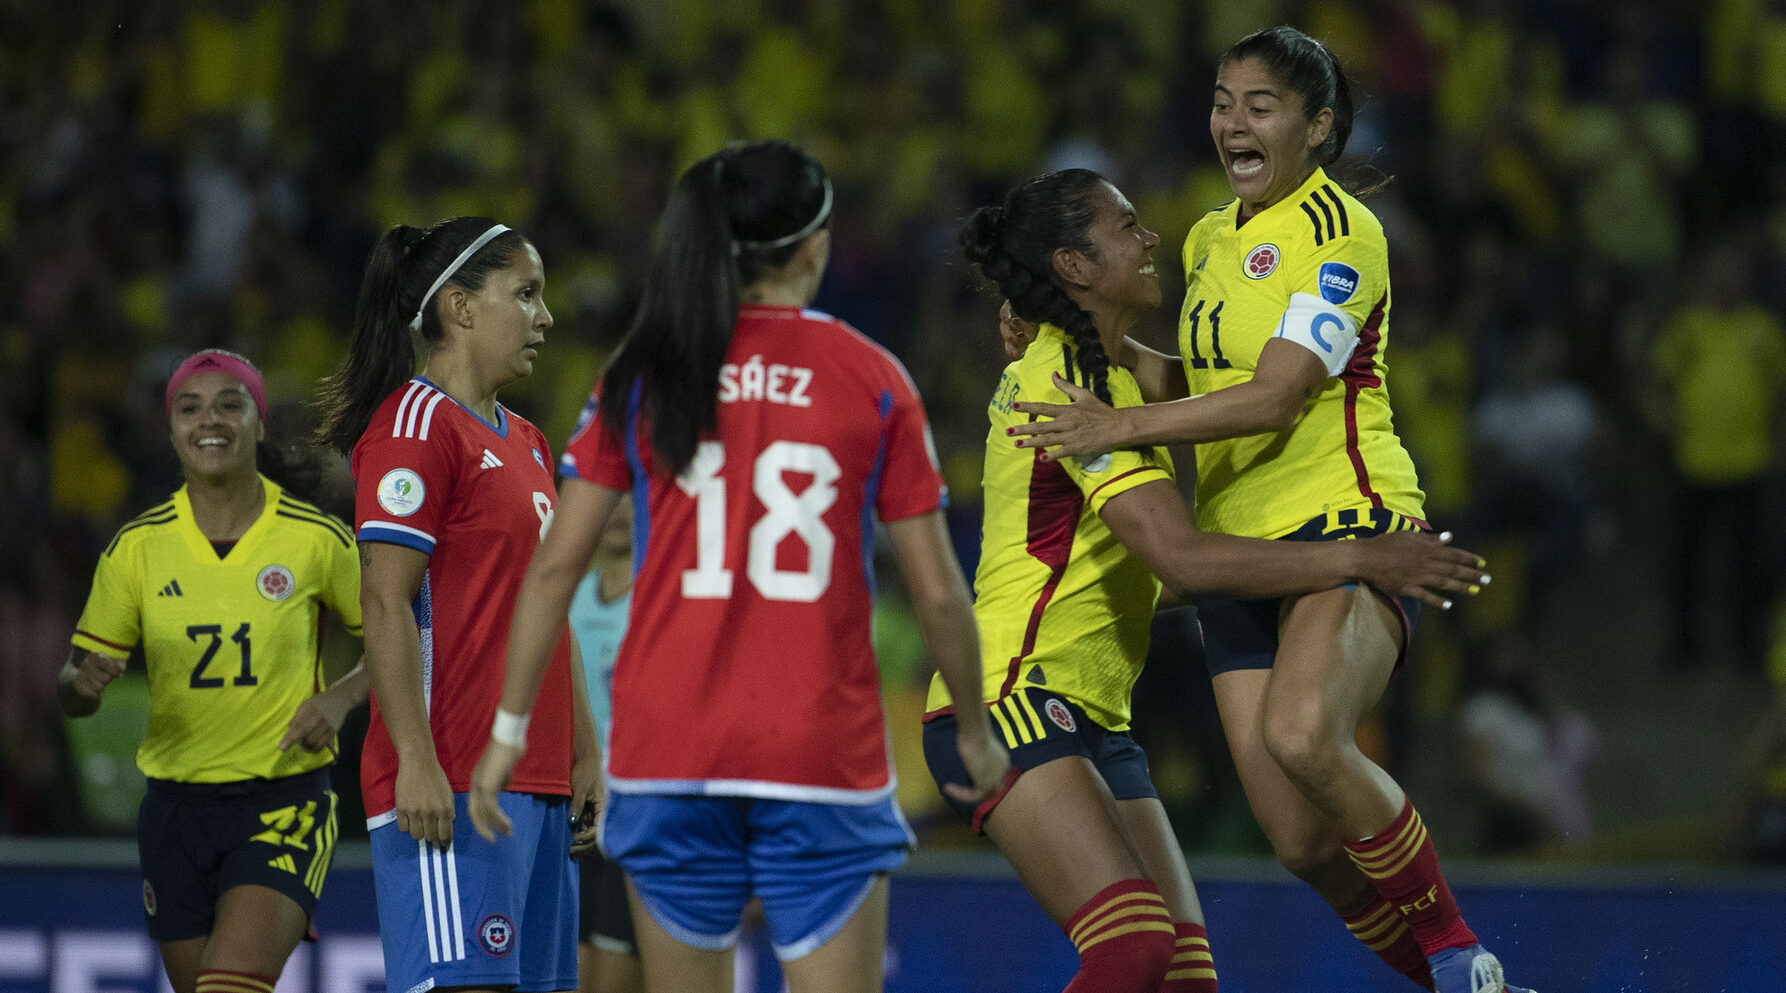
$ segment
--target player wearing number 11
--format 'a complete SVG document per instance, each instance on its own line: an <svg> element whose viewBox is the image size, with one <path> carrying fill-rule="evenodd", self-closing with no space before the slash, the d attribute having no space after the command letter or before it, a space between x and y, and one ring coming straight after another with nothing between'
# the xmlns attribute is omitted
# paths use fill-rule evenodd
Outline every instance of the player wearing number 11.
<svg viewBox="0 0 1786 993"><path fill-rule="evenodd" d="M609 805L601 814L602 847L628 874L646 985L655 993L732 990L732 955L745 903L760 897L775 950L795 991L880 991L890 870L903 862L912 839L896 805L876 669L870 646L870 552L875 518L884 522L915 603L926 645L952 691L971 697L981 682L978 643L966 587L941 523L942 486L919 397L897 360L846 325L807 307L830 257L832 189L820 163L782 141L728 147L688 168L672 192L644 301L565 453L560 510L526 575L513 625L500 719L517 719L534 705L541 670L599 534L622 492L633 493L637 569L630 623L614 669L608 751ZM962 724L958 748L973 784L951 784L962 798L982 798L1008 768L984 710ZM507 781L518 750L492 742L474 774L472 813L481 830L503 826L484 801Z"/></svg>
<svg viewBox="0 0 1786 993"><path fill-rule="evenodd" d="M269 479L288 477L284 457L265 440L265 392L259 372L241 355L214 349L194 354L173 371L166 390L171 439L186 481L170 498L124 526L102 556L58 686L59 704L70 717L94 714L132 649L141 646L149 682L149 722L136 760L149 781L138 819L144 907L171 986L176 993L270 993L294 947L305 934L326 877L336 831L336 806L328 772L336 734L348 710L366 698L366 678L359 667L324 691L318 643L323 608L337 614L350 633L360 633L359 572L346 526Z"/></svg>

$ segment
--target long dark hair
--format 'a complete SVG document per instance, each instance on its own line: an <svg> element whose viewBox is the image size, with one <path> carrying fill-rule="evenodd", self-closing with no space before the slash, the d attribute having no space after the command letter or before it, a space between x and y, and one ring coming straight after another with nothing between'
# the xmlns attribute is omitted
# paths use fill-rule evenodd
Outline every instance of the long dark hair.
<svg viewBox="0 0 1786 993"><path fill-rule="evenodd" d="M1053 324L1070 334L1081 382L1107 404L1112 402L1107 381L1110 364L1092 315L1079 306L1054 279L1052 258L1057 248L1070 248L1096 260L1097 253L1088 233L1097 216L1097 192L1107 181L1099 173L1084 169L1067 169L1026 180L1008 194L1002 206L978 208L967 220L957 238L967 259L1009 300L1016 315L1030 322Z"/></svg>
<svg viewBox="0 0 1786 993"><path fill-rule="evenodd" d="M1302 95L1304 116L1310 120L1323 108L1332 108L1333 125L1316 155L1318 165L1329 166L1341 158L1352 131L1355 110L1349 81L1336 56L1318 41L1293 27L1282 25L1255 32L1243 38L1227 50L1220 61L1221 65L1250 58L1258 58L1274 78Z"/></svg>
<svg viewBox="0 0 1786 993"><path fill-rule="evenodd" d="M828 224L831 189L822 165L790 143L772 140L732 145L691 165L675 183L662 217L658 240L643 296L628 333L603 374L601 417L607 429L624 432L631 391L637 383L655 457L675 476L691 462L700 434L717 428L718 377L730 343L744 287L789 262L805 239Z"/></svg>
<svg viewBox="0 0 1786 993"><path fill-rule="evenodd" d="M323 382L317 403L322 422L317 432L318 443L348 454L385 398L415 372L419 348L431 349L441 342L444 332L432 297L425 301L420 298L461 253L497 223L485 217L458 217L439 222L425 229L400 224L387 231L375 245L368 260L353 318L348 356L338 370ZM528 242L513 230L501 232L470 256L443 285L456 285L474 293L481 290L490 274L510 265ZM422 318L418 329L409 326L419 309Z"/></svg>

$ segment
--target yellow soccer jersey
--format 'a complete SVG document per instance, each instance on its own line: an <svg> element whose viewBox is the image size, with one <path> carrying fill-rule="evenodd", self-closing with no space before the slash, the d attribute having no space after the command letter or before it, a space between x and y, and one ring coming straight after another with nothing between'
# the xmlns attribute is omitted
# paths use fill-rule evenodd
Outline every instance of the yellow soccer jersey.
<svg viewBox="0 0 1786 993"><path fill-rule="evenodd" d="M1039 462L1035 450L1016 448L1005 428L1030 420L1011 406L1018 401L1068 402L1050 379L1055 372L1077 379L1070 338L1058 328L1043 324L1023 357L1007 366L989 409L990 426L983 477L984 509L982 552L975 579L975 614L980 633L986 702L998 700L1023 684L1041 686L1079 703L1095 721L1114 731L1128 727L1131 689L1146 659L1151 619L1161 586L1146 566L1130 554L1105 525L1099 514L1106 501L1143 483L1172 477L1172 462L1165 448L1118 451L1086 461ZM1130 372L1113 366L1107 383L1116 406L1133 406L1144 402ZM935 712L951 703L940 676L933 679L927 709Z"/></svg>
<svg viewBox="0 0 1786 993"><path fill-rule="evenodd" d="M319 655L320 612L325 605L339 615L351 633L360 634L360 575L354 540L340 520L288 495L264 476L265 510L222 560L196 524L186 488L123 527L99 560L90 596L72 639L74 646L120 659L141 643L150 684L150 716L136 760L147 777L186 782L224 782L295 775L326 765L332 756L294 747L282 753L277 747L297 706L324 688Z"/></svg>
<svg viewBox="0 0 1786 993"><path fill-rule="evenodd" d="M1266 341L1275 334L1294 293L1315 295L1343 311L1359 328L1358 344L1344 370L1306 405L1293 426L1283 431L1197 445L1199 525L1205 530L1260 537L1278 537L1329 511L1378 506L1410 518L1423 518L1423 499L1412 462L1392 427L1384 360L1390 298L1386 241L1376 217L1318 169L1299 190L1237 227L1239 200L1206 215L1191 231L1183 247L1187 286L1178 339L1191 394L1204 394L1250 380Z"/></svg>

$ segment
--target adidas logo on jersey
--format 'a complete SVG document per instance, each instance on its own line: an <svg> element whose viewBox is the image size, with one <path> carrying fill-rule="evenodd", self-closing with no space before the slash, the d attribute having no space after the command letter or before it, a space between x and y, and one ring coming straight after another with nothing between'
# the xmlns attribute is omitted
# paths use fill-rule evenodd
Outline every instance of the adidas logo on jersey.
<svg viewBox="0 0 1786 993"><path fill-rule="evenodd" d="M183 593L176 579L172 580L161 589L156 596L161 597L181 597Z"/></svg>
<svg viewBox="0 0 1786 993"><path fill-rule="evenodd" d="M296 871L295 861L292 855L288 854L282 854L270 860L266 863L272 868L284 870L295 875Z"/></svg>
<svg viewBox="0 0 1786 993"><path fill-rule="evenodd" d="M496 455L486 448L484 451L482 460L480 464L482 468L486 469L503 466L502 462Z"/></svg>

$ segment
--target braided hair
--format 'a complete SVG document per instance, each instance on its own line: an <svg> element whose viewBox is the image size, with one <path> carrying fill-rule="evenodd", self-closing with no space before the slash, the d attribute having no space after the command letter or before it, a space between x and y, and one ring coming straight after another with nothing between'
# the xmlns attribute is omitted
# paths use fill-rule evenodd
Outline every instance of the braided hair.
<svg viewBox="0 0 1786 993"><path fill-rule="evenodd" d="M1063 356L1070 381L1076 364L1079 382L1107 404L1113 403L1108 386L1109 359L1091 314L1079 306L1053 278L1052 255L1063 247L1097 258L1088 232L1097 217L1096 192L1106 181L1099 173L1084 169L1067 169L1027 180L1011 191L1003 205L977 208L959 232L959 243L967 259L1009 300L1016 315L1030 322L1055 324L1070 336L1073 346L1070 356Z"/></svg>

